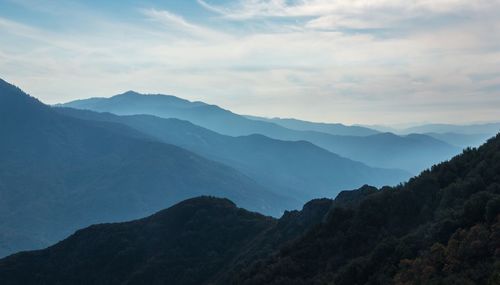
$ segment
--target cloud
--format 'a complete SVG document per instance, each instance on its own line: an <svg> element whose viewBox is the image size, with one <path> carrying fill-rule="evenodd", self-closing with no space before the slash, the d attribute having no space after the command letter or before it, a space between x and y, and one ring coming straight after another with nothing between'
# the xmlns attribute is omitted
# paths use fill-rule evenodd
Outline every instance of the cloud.
<svg viewBox="0 0 500 285"><path fill-rule="evenodd" d="M500 117L500 98L497 87L500 81L500 21L497 16L500 9L482 1L404 1L368 1L244 1L216 7L206 0L200 2L213 16L206 19L192 19L163 8L131 7L127 17L94 12L95 8L65 11L61 6L58 14L39 14L66 28L57 30L26 23L21 19L0 18L0 76L12 81L49 103L53 103L91 96L107 96L131 89L144 92L173 94L190 99L215 103L241 113L269 116L296 117L320 121L355 123L379 123L413 121L455 121L488 120ZM68 26L68 13L79 13ZM393 36L379 36L387 30Z"/></svg>
<svg viewBox="0 0 500 285"><path fill-rule="evenodd" d="M227 19L244 21L243 20L270 18L302 18L305 22L305 27L316 29L371 29L392 28L400 22L421 21L434 17L449 15L458 16L472 12L484 11L493 8L498 8L500 1L496 0L479 0L475 1L459 0L442 0L438 1L424 0L401 1L397 0L299 0L295 1L277 0L253 0L247 1L241 0L235 3L223 6L212 5L206 0L197 0L199 4L208 10L218 14Z"/></svg>
<svg viewBox="0 0 500 285"><path fill-rule="evenodd" d="M227 36L227 35L205 27L197 25L187 21L181 16L170 12L166 10L159 10L151 8L149 9L141 9L140 11L151 20L157 22L161 24L171 32L181 32L176 34L178 36L180 35L189 36L207 39L217 39L222 38Z"/></svg>

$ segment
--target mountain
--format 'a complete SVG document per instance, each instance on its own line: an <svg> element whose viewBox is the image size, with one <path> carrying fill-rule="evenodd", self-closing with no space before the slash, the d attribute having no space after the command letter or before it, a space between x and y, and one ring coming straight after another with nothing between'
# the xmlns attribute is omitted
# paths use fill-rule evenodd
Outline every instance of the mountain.
<svg viewBox="0 0 500 285"><path fill-rule="evenodd" d="M147 215L187 198L202 195L215 195L229 198L249 209L258 210L267 214L279 215L286 209L294 208L298 205L297 201L276 194L235 169L207 159L179 147L163 143L122 124L82 120L62 115L4 81L0 81L0 190L0 256L25 249L41 248L62 239L77 229L95 223L129 220Z"/></svg>
<svg viewBox="0 0 500 285"><path fill-rule="evenodd" d="M94 225L78 231L60 243L43 250L15 254L0 261L0 279L4 285L13 284L210 284L230 269L241 263L240 254L245 251L252 252L253 246L268 244L269 239L275 240L279 236L281 241L288 241L302 231L317 223L329 208L331 200L318 201L308 209L306 205L303 211L288 212L280 221L238 208L230 200L208 197L199 197L184 201L146 218L130 222ZM267 252L265 247L258 247L259 252ZM297 229L291 232L286 230Z"/></svg>
<svg viewBox="0 0 500 285"><path fill-rule="evenodd" d="M487 135L492 136L500 131L500 123L485 123L481 124L460 125L446 124L430 124L420 125L400 130L401 133L457 133L461 134L478 135Z"/></svg>
<svg viewBox="0 0 500 285"><path fill-rule="evenodd" d="M500 284L500 134L477 149L468 149L451 160L435 166L400 186L378 189L366 186L354 191L343 191L334 201L327 199L313 200L305 205L301 211L286 212L279 220L268 218L236 208L230 201L211 198L199 198L188 200L148 218L126 223L96 225L77 232L66 240L44 250L19 253L0 260L0 280L7 284L250 284Z"/></svg>
<svg viewBox="0 0 500 285"><path fill-rule="evenodd" d="M435 166L400 187L386 187L365 196L352 207L333 207L323 222L292 243L283 247L273 255L254 261L253 265L227 278L234 284L451 284L500 284L500 134L477 149L468 149L450 161Z"/></svg>
<svg viewBox="0 0 500 285"><path fill-rule="evenodd" d="M439 140L443 141L447 143L461 148L474 147L480 146L482 144L487 141L488 137L489 138L496 133L488 134L465 134L448 132L446 133L425 133L425 135L430 136ZM500 127L499 129L496 131L500 131Z"/></svg>
<svg viewBox="0 0 500 285"><path fill-rule="evenodd" d="M384 133L367 136L343 136L314 131L301 131L289 129L274 123L257 120L252 120L219 107L201 102L192 102L169 95L144 95L130 91L125 93L108 98L94 98L70 102L61 105L67 107L91 110L101 112L109 112L119 115L126 115L147 114L165 118L178 118L225 135L238 136L256 134L261 134L275 139L297 141L304 140L344 157L364 163L374 167L402 169L416 174L434 164L447 159L460 152L460 148L455 147L431 137L424 135L418 135L399 136L392 134Z"/></svg>
<svg viewBox="0 0 500 285"><path fill-rule="evenodd" d="M399 135L416 134L420 134L435 138L436 139L442 141L459 148L476 147L484 143L487 139L496 134L500 131L500 123L487 123L485 124L457 125L447 124L433 124L419 125L411 127L404 126L390 127L374 125L372 126L363 126L373 128L381 132L391 132Z"/></svg>
<svg viewBox="0 0 500 285"><path fill-rule="evenodd" d="M334 135L355 136L364 136L373 135L381 132L366 127L358 126L348 126L338 123L322 123L305 121L291 118L268 118L252 116L245 116L250 119L271 122L287 128L295 130L308 131L314 131L321 132Z"/></svg>
<svg viewBox="0 0 500 285"><path fill-rule="evenodd" d="M146 115L139 115L119 116L108 113L98 113L91 111L66 108L53 108L59 113L81 119L97 121L120 123L157 138L164 142L179 146L232 167L254 179L261 185L265 185L284 196L290 196L302 203L317 197L335 197L340 190L357 188L366 183L379 186L386 185L395 185L409 178L410 174L403 171L373 168L344 158L304 141L285 141L273 139L260 135L255 135L235 137L223 135L195 125L189 122L176 119L167 119Z"/></svg>
<svg viewBox="0 0 500 285"><path fill-rule="evenodd" d="M404 136L400 136L390 133L382 133L365 137L355 136L334 136L317 132L308 132L307 139L333 152L348 158L365 163L371 166L375 166L389 168L398 168L416 174L434 164L448 159L457 154L460 148L455 147L426 135L414 134Z"/></svg>
<svg viewBox="0 0 500 285"><path fill-rule="evenodd" d="M199 284L205 283L220 270L221 266L229 263L235 258L237 253L257 236L277 223L274 219L240 209L228 200L202 197L184 201L170 208L143 219L125 223L95 225L79 231L63 241L45 250L17 254L0 261L0 279L4 285L11 284Z"/></svg>

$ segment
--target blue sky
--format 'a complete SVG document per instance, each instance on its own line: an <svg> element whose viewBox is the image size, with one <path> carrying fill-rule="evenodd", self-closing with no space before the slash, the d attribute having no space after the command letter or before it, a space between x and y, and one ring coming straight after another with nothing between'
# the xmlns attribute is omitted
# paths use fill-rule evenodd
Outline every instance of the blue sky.
<svg viewBox="0 0 500 285"><path fill-rule="evenodd" d="M317 121L375 124L396 124L410 122L445 122L460 123L484 121L497 121L500 116L500 7L499 0L410 0L406 1L384 0L273 0L225 1L217 0L149 1L66 1L0 0L0 77L15 84L48 104L95 96L111 96L130 89L141 92L172 94L191 100L200 100L219 105L239 113L267 116L294 117Z"/></svg>

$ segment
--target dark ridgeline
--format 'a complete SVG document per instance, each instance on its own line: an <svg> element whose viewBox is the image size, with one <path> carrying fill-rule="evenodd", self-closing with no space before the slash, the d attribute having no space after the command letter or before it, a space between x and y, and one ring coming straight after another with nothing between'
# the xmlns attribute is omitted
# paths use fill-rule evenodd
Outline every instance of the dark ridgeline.
<svg viewBox="0 0 500 285"><path fill-rule="evenodd" d="M285 140L308 141L320 147L344 157L376 167L403 169L415 174L432 165L450 158L460 152L460 148L456 147L427 135L414 134L405 136L399 136L389 133L376 133L364 136L360 134L356 127L345 127L357 135L343 135L348 131L343 127L339 134L331 134L331 127L329 133L309 130L296 130L283 127L279 123L253 119L230 112L215 105L211 105L201 102L191 102L171 95L145 95L130 91L125 93L108 98L94 98L69 102L61 106L104 112L109 112L119 115L147 114L165 118L176 118L189 121L194 124L225 135L240 136L255 134L261 134L271 138ZM320 127L314 125L313 129L324 129L324 126Z"/></svg>
<svg viewBox="0 0 500 285"><path fill-rule="evenodd" d="M2 284L181 284L202 284L217 273L221 267L234 261L236 254L256 237L277 223L274 219L237 208L230 200L205 197L200 197L184 201L170 208L143 219L125 223L95 225L79 231L65 240L45 250L17 254L0 261L0 278Z"/></svg>
<svg viewBox="0 0 500 285"><path fill-rule="evenodd" d="M305 205L302 211L286 212L280 220L238 208L230 200L211 197L200 197L186 200L146 218L130 222L94 225L79 231L63 241L44 250L17 253L0 261L0 278L2 285L15 284L191 284L224 284L224 279L228 272L235 272L248 265L255 259L267 256L278 246L295 238L311 227L321 221L332 205L332 201L328 199L314 200Z"/></svg>
<svg viewBox="0 0 500 285"><path fill-rule="evenodd" d="M123 124L156 138L164 142L182 147L206 157L233 167L283 196L290 196L302 204L311 199L318 197L335 197L340 190L356 188L364 184L380 186L387 185L396 185L400 182L407 180L411 175L403 171L368 167L364 164L347 159L334 154L305 141L285 141L273 139L260 135L254 135L235 137L223 135L179 119L166 119L148 115L139 115L119 116L108 113L99 113L91 111L68 108L53 108L59 113L81 119L117 123Z"/></svg>
<svg viewBox="0 0 500 285"><path fill-rule="evenodd" d="M229 198L245 208L279 216L283 210L301 205L292 199L275 194L235 169L207 159L179 147L159 142L154 138L121 124L82 120L62 115L16 88L0 79L0 257L21 250L45 247L66 237L77 229L94 223L122 221L143 217L188 198L203 195L214 195Z"/></svg>
<svg viewBox="0 0 500 285"><path fill-rule="evenodd" d="M468 149L453 159L435 166L401 186L378 189L366 186L352 192L342 192L335 201L325 199L315 200L305 205L302 211L287 212L278 221L239 209L227 200L204 198L188 200L148 218L126 223L97 225L77 232L67 239L45 250L15 254L0 261L0 280L7 284L263 284L500 284L500 134L477 149Z"/></svg>
<svg viewBox="0 0 500 285"><path fill-rule="evenodd" d="M308 232L297 241L280 249L275 255L257 261L252 265L227 277L235 284L420 284L500 284L500 134L477 149L468 149L450 161L439 164L399 187L386 187L367 195L354 208L336 207L330 211L325 222Z"/></svg>

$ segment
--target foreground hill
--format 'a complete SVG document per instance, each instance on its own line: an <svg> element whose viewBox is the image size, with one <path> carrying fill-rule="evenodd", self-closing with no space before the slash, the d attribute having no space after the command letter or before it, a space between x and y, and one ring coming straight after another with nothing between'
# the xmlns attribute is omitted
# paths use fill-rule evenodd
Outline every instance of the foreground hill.
<svg viewBox="0 0 500 285"><path fill-rule="evenodd" d="M468 150L449 161L436 166L398 187L385 187L380 190L366 186L358 190L343 192L333 201L327 199L311 201L300 211L287 212L278 221L237 209L227 200L201 198L187 201L149 218L128 223L92 226L45 250L21 253L0 260L0 280L7 284L252 284L500 284L500 134L476 150Z"/></svg>
<svg viewBox="0 0 500 285"><path fill-rule="evenodd" d="M276 255L258 261L229 278L234 284L500 284L500 134L476 150L468 150L450 161L435 166L402 186L394 188L388 187L367 196L354 208L336 207L329 214L324 223L310 231L297 241L281 249Z"/></svg>
<svg viewBox="0 0 500 285"><path fill-rule="evenodd" d="M187 200L168 209L157 213L147 218L126 223L96 225L77 232L65 240L45 250L14 255L0 262L0 279L4 285L11 284L201 284L207 281L219 271L222 265L230 263L241 249L252 241L255 237L276 224L274 219L239 209L230 200L203 197Z"/></svg>
<svg viewBox="0 0 500 285"><path fill-rule="evenodd" d="M256 245L259 254L269 254L270 246L276 242L286 242L311 226L318 223L328 210L333 201L327 199L314 201L302 211L289 212L280 221L238 208L230 200L207 197L200 197L187 200L144 219L123 223L95 225L79 231L63 241L44 250L16 254L0 261L0 279L4 285L11 284L206 284L214 282L228 270L243 262L242 253L247 252L252 253Z"/></svg>
<svg viewBox="0 0 500 285"><path fill-rule="evenodd" d="M410 174L403 171L373 168L360 163L344 158L304 141L285 141L273 139L260 135L233 137L223 135L178 119L167 119L146 115L119 116L108 113L98 113L90 111L67 108L53 108L58 112L65 115L87 120L121 123L165 142L179 146L230 166L253 178L262 185L265 185L284 196L290 196L304 203L309 200L318 197L335 197L340 190L357 188L366 183L379 186L386 185L395 185L409 178Z"/></svg>
<svg viewBox="0 0 500 285"><path fill-rule="evenodd" d="M8 83L0 80L0 194L0 256L21 250L44 247L65 237L78 228L99 222L128 220L145 216L187 198L206 194L227 197L248 208L277 216L285 209L297 206L296 202L269 191L251 179L232 168L207 159L181 148L160 142L123 125L112 123L87 121L61 115Z"/></svg>
<svg viewBox="0 0 500 285"><path fill-rule="evenodd" d="M191 102L174 96L162 95L144 95L130 91L125 93L108 98L94 98L70 102L62 105L66 107L91 110L101 112L109 112L119 115L126 115L147 114L165 118L178 118L225 135L240 136L255 134L261 134L275 139L297 141L304 140L344 157L375 167L401 169L416 174L434 164L450 158L460 152L460 148L452 146L446 143L426 135L417 135L399 136L388 133L365 136L356 136L334 135L324 132L296 130L289 129L272 122L251 119L231 112L214 105L209 105L202 102Z"/></svg>

